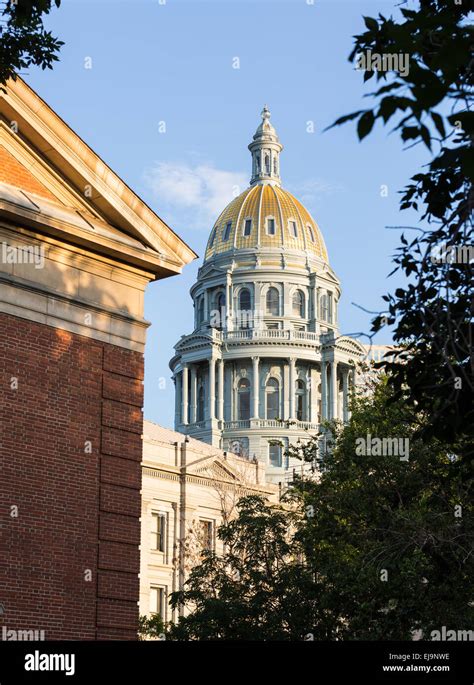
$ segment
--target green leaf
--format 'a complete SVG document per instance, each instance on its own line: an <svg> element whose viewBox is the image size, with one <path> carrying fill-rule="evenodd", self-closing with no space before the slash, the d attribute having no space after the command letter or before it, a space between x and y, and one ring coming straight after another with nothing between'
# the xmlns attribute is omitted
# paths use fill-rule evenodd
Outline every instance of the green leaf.
<svg viewBox="0 0 474 685"><path fill-rule="evenodd" d="M371 31L377 32L379 27L377 20L371 17L367 17L365 16L363 17L366 27Z"/></svg>
<svg viewBox="0 0 474 685"><path fill-rule="evenodd" d="M357 129L359 140L361 140L369 134L373 127L375 120L375 118L372 110L367 110L360 118L358 122Z"/></svg>
<svg viewBox="0 0 474 685"><path fill-rule="evenodd" d="M434 123L437 130L443 139L446 135L443 119L441 115L435 112L431 112L431 117Z"/></svg>

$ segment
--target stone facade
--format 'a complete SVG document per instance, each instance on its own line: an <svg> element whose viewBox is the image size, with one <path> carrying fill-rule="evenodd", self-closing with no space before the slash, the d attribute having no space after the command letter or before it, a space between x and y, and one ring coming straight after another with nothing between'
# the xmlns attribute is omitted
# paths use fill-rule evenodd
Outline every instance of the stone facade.
<svg viewBox="0 0 474 685"><path fill-rule="evenodd" d="M199 562L201 550L208 546L218 553L222 552L222 545L217 536L218 527L224 521L235 515L237 502L240 497L250 494L258 494L274 502L278 497L278 488L265 482L265 469L261 463L249 461L145 420L144 425L141 528L140 611L142 615L159 613L165 621L177 621L178 613L169 607L169 597L172 591L182 589L191 568Z"/></svg>
<svg viewBox="0 0 474 685"><path fill-rule="evenodd" d="M357 364L366 352L358 341L339 333L337 308L341 292L339 281L329 264L323 237L314 219L295 197L281 188L279 156L282 146L272 125L268 109L264 108L261 122L249 147L252 154L252 175L250 187L230 203L219 216L211 232L204 259L191 293L195 309L194 331L180 339L175 347L176 353L170 363L176 387L175 428L221 449L234 451L249 458L255 457L265 465L268 478L275 482L284 481L295 464L289 462L284 455L287 445L319 431L321 422L326 419L347 420L349 397Z"/></svg>

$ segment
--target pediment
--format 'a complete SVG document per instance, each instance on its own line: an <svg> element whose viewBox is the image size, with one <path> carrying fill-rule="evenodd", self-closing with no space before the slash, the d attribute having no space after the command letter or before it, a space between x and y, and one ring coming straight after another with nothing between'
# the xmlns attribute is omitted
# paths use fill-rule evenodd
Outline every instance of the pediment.
<svg viewBox="0 0 474 685"><path fill-rule="evenodd" d="M228 463L218 457L212 457L193 463L188 470L196 475L202 475L206 477L222 481L228 481L237 482L241 480Z"/></svg>
<svg viewBox="0 0 474 685"><path fill-rule="evenodd" d="M29 226L31 219L48 232L63 229L63 237L67 236L68 228L72 240L77 240L82 244L94 242L94 227L88 233L84 223L96 221L126 238L134 240L141 249L141 261L149 264L150 270L162 277L180 272L183 266L197 257L196 253L183 242L161 218L146 205L22 79L8 82L4 91L0 91L0 161L4 161L0 175L0 217L10 218L18 213ZM22 206L21 196L16 203L11 188L16 187L29 201ZM81 235L76 236L73 229L75 215L82 217L82 224L76 228ZM111 249L111 245L105 246L100 238L95 236L96 247L106 251ZM31 207L40 206L35 217Z"/></svg>

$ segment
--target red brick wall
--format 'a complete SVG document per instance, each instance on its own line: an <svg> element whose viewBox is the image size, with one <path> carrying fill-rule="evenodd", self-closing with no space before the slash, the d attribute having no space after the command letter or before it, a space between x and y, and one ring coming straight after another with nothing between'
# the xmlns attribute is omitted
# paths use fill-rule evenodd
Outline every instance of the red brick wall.
<svg viewBox="0 0 474 685"><path fill-rule="evenodd" d="M56 197L44 186L40 183L30 171L19 162L0 144L0 181L22 188L26 192L30 191L36 194L52 200L58 201Z"/></svg>
<svg viewBox="0 0 474 685"><path fill-rule="evenodd" d="M5 607L0 623L10 629L44 629L47 639L135 639L138 622L141 460L143 355L10 315L0 314L0 484L2 555L0 567L0 602ZM91 454L85 451L85 441L92 441ZM11 388L13 378L18 378L18 389ZM92 573L92 581L86 581L87 569Z"/></svg>

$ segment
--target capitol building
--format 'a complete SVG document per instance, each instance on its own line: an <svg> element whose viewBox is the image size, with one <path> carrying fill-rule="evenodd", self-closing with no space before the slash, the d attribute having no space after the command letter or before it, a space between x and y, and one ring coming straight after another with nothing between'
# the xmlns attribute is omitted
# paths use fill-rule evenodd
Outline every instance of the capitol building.
<svg viewBox="0 0 474 685"><path fill-rule="evenodd" d="M282 482L296 465L285 455L287 446L318 432L323 421L329 419L347 420L349 415L349 396L354 383L357 363L367 352L358 340L339 334L338 307L341 294L340 282L331 267L321 231L307 209L281 185L280 157L283 147L271 122L269 109L264 107L262 119L249 146L252 163L250 186L223 209L210 232L203 263L191 291L194 307L194 329L178 341L170 364L175 384L175 430L207 443L213 447L262 463L268 482Z"/></svg>

